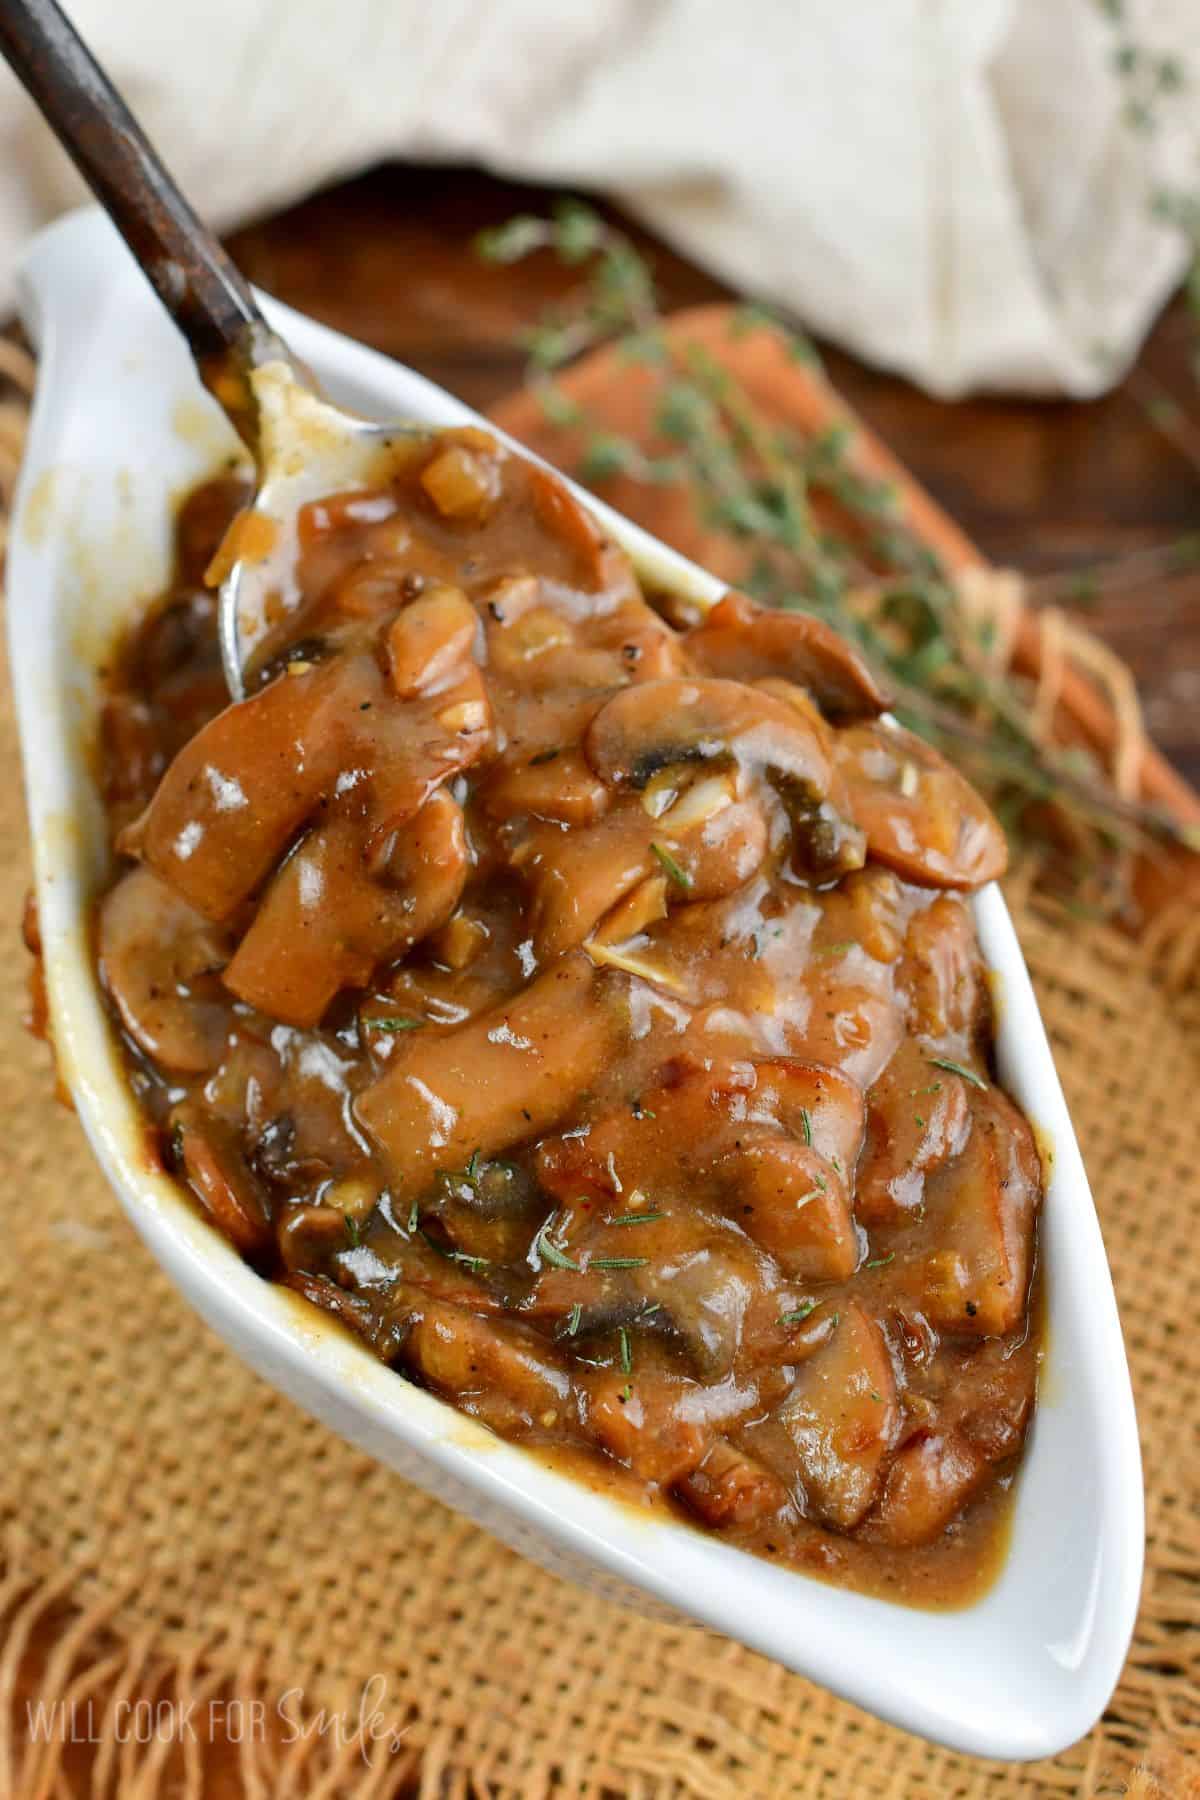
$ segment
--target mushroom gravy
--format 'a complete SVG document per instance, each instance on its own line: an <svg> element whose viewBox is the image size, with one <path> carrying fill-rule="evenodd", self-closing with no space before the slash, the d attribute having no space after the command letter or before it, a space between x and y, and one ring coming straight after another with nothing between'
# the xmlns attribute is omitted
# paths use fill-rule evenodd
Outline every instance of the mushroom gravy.
<svg viewBox="0 0 1200 1800"><path fill-rule="evenodd" d="M934 751L880 718L886 700L857 654L820 621L729 595L705 616L679 600L648 605L628 560L557 478L469 428L413 439L377 487L328 497L301 513L296 583L237 705L227 705L206 570L247 492L231 478L195 490L178 517L176 579L115 656L102 732L103 781L120 870L97 910L99 977L164 1161L246 1259L342 1320L387 1361L505 1436L768 1557L916 1604L960 1603L997 1567L1009 1490L1033 1404L1038 1349L1030 1313L1042 1171L1028 1124L993 1079L988 986L965 893L1003 871L1003 834L980 798Z"/></svg>

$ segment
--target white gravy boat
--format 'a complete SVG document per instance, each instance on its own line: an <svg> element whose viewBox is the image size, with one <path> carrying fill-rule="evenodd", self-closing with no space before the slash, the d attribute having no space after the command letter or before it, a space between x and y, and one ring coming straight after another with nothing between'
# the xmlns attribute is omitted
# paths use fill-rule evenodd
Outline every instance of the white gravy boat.
<svg viewBox="0 0 1200 1800"><path fill-rule="evenodd" d="M737 1639L902 1727L978 1756L1034 1759L1055 1753L1088 1732L1106 1704L1129 1648L1144 1558L1141 1470L1131 1390L1111 1282L1090 1191L1032 990L1002 895L993 886L974 901L983 952L997 980L999 1076L1035 1124L1052 1157L1041 1235L1047 1318L1040 1400L1017 1485L1010 1547L997 1581L980 1601L956 1612L919 1611L827 1585L587 1490L389 1370L316 1311L256 1276L145 1153L144 1134L97 989L87 919L107 866L104 821L88 758L100 692L96 671L120 626L167 581L173 503L239 448L226 420L201 387L188 352L103 214L88 208L47 229L28 252L21 275L23 317L41 353L40 378L8 556L9 623L52 1023L60 1068L99 1162L147 1245L201 1315L255 1370L347 1439L550 1569L644 1610L680 1612ZM266 314L337 402L370 416L444 425L474 421L471 411L419 375L267 300ZM712 578L587 496L582 496L656 587L677 587L707 602L722 590Z"/></svg>

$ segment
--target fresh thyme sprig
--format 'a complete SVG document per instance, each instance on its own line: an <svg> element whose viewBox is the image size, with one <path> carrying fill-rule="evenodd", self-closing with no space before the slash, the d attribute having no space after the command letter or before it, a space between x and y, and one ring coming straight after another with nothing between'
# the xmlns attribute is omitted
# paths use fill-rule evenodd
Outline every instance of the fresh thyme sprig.
<svg viewBox="0 0 1200 1800"><path fill-rule="evenodd" d="M547 419L577 435L581 478L596 486L618 475L686 489L703 525L734 543L747 565L740 584L765 604L817 612L855 642L891 688L900 719L959 763L988 796L1016 844L1038 850L1047 882L1104 916L1127 906L1128 852L1166 843L1196 849L1193 835L1160 810L1116 794L1100 758L1082 746L1054 743L1033 704L1031 684L996 662L993 623L971 610L929 549L909 530L893 486L862 474L849 426L836 426L807 441L765 417L727 368L703 346L674 343L665 330L649 267L627 236L583 204L565 200L548 219L521 215L480 239L481 254L504 264L545 249L581 274L575 290L525 334L529 382ZM577 356L610 342L653 378L654 449L617 435L588 413L556 379ZM808 340L761 309L746 306L730 322L734 335L769 324L798 361L816 360Z"/></svg>

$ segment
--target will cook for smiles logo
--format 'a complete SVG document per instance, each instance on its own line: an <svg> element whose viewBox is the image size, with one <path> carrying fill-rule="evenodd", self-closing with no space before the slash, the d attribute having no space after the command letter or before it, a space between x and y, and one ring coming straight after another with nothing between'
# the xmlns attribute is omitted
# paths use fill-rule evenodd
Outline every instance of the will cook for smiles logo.
<svg viewBox="0 0 1200 1800"><path fill-rule="evenodd" d="M275 1701L216 1697L203 1701L121 1700L109 1706L96 1701L26 1700L26 1730L30 1743L115 1743L135 1745L263 1742L270 1738L287 1746L302 1738L327 1737L339 1751L357 1743L365 1763L379 1755L376 1745L385 1745L385 1755L399 1751L408 1729L387 1712L387 1678L377 1673L365 1682L353 1706L341 1710L322 1707L309 1711L302 1687L288 1688Z"/></svg>

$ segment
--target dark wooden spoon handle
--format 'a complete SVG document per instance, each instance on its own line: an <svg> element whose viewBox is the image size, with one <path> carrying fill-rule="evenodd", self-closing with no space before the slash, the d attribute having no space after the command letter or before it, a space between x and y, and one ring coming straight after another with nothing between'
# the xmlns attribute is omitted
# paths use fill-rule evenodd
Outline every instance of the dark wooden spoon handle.
<svg viewBox="0 0 1200 1800"><path fill-rule="evenodd" d="M55 0L0 0L0 49L118 229L188 342L204 376L246 436L244 373L259 362L288 354L262 317L250 287L176 185L122 99Z"/></svg>

